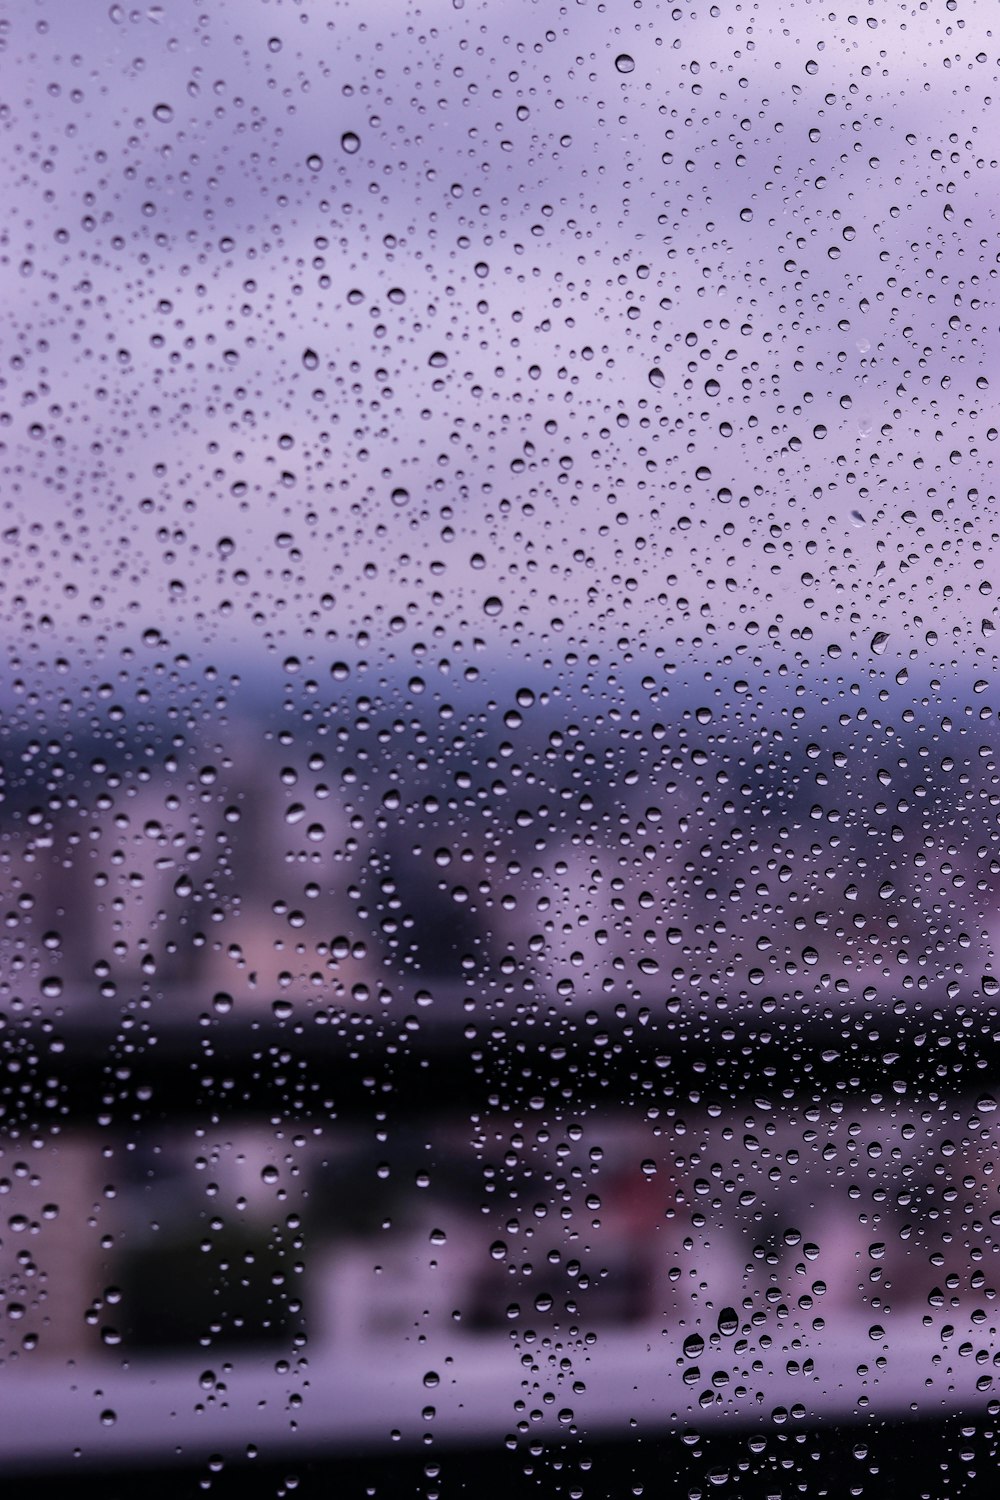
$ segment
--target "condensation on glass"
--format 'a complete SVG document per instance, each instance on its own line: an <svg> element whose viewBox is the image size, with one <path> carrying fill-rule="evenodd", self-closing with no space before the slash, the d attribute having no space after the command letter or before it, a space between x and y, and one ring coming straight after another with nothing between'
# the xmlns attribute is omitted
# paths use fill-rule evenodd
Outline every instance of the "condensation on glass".
<svg viewBox="0 0 1000 1500"><path fill-rule="evenodd" d="M4 324L0 377L2 1035L0 1454L12 1475L127 1472L286 1494L304 1471L432 1497L493 1476L574 1496L661 1492L666 1461L681 1492L826 1493L831 1457L849 1493L869 1493L919 1431L931 1447L911 1492L973 1494L995 1466L1000 830L996 693L996 40L990 10L957 0L896 8L457 0L109 6L38 0L3 20Z"/></svg>

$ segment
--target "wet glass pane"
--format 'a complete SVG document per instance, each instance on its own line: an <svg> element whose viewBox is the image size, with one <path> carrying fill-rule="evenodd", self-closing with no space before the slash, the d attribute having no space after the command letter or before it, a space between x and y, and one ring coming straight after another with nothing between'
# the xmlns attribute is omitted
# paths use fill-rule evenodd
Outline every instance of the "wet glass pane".
<svg viewBox="0 0 1000 1500"><path fill-rule="evenodd" d="M87 1481L109 1494L568 1495L991 1495L996 1460L1000 798L995 589L996 41L991 10L955 0L896 8L457 0L109 5L37 0L4 17L0 574L5 625L0 700L0 1362L0 1463L37 1496Z"/></svg>

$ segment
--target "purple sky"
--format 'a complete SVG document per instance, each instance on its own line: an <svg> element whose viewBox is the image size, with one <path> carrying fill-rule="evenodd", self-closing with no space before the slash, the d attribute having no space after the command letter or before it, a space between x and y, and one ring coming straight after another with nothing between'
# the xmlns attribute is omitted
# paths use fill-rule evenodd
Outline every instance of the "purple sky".
<svg viewBox="0 0 1000 1500"><path fill-rule="evenodd" d="M425 5L21 6L9 21L3 142L6 186L2 577L9 631L36 669L67 653L82 669L157 630L171 645L226 660L267 646L327 660L374 643L441 637L450 650L544 655L557 636L591 645L644 638L680 656L718 657L748 638L815 667L833 647L870 663L876 632L889 632L882 665L895 669L913 653L936 669L984 650L980 620L992 618L996 160L991 157L997 61L987 7L881 7L831 19L812 5L699 7L436 3Z"/></svg>

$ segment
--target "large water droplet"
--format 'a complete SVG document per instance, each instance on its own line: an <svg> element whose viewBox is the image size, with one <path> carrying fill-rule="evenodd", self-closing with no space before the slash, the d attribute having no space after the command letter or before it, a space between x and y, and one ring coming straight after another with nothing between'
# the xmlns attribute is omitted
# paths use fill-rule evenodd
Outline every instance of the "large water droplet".
<svg viewBox="0 0 1000 1500"><path fill-rule="evenodd" d="M739 1326L739 1320L735 1310L731 1307L726 1307L720 1310L717 1321L720 1334L729 1337L735 1334Z"/></svg>

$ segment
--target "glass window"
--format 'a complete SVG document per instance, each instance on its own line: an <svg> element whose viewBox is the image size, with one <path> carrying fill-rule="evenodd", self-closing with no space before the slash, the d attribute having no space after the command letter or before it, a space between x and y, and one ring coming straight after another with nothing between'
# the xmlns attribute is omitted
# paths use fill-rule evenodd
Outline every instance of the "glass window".
<svg viewBox="0 0 1000 1500"><path fill-rule="evenodd" d="M0 577L6 626L0 702L0 1023L4 1065L0 1157L0 1460L41 1494L77 1475L134 1488L439 1496L529 1487L573 1497L675 1493L990 1495L996 1461L998 897L1000 872L995 573L996 42L991 11L956 0L891 8L457 0L77 5L36 0L4 20L5 344L0 361Z"/></svg>

